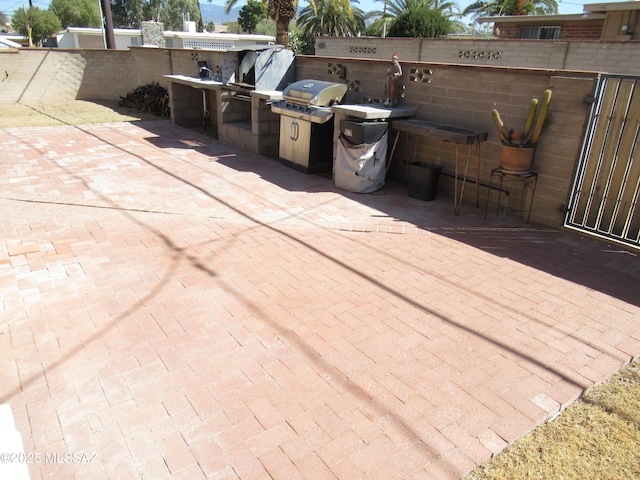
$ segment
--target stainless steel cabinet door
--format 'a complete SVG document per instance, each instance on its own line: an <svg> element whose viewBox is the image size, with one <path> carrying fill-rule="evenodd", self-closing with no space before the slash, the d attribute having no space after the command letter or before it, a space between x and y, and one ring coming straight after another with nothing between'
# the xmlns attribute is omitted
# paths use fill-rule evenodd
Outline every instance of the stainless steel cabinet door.
<svg viewBox="0 0 640 480"><path fill-rule="evenodd" d="M280 124L280 134L279 153L280 157L300 165L304 167L308 167L311 135L311 122L281 115Z"/></svg>

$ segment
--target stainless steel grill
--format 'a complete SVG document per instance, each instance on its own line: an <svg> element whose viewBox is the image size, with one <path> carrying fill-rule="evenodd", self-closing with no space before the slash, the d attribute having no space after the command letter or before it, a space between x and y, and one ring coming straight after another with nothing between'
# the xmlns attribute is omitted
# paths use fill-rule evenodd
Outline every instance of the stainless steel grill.
<svg viewBox="0 0 640 480"><path fill-rule="evenodd" d="M272 112L280 114L279 157L291 166L309 173L331 172L333 165L333 114L330 107L341 102L348 89L346 85L323 81L313 80L302 80L289 85L283 92L283 99L272 104Z"/></svg>
<svg viewBox="0 0 640 480"><path fill-rule="evenodd" d="M272 111L280 114L315 123L324 123L330 120L333 116L330 107L341 102L348 89L347 85L317 80L302 80L289 85L283 92L283 99L272 104Z"/></svg>

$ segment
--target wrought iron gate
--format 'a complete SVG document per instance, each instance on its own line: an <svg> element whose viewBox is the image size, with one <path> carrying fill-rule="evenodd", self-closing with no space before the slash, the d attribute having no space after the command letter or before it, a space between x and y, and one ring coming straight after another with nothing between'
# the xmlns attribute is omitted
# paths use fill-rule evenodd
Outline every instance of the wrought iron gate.
<svg viewBox="0 0 640 480"><path fill-rule="evenodd" d="M564 226L640 249L640 159L633 160L637 153L640 133L640 77L613 75L603 75L596 89L595 99L589 120L565 221Z"/></svg>

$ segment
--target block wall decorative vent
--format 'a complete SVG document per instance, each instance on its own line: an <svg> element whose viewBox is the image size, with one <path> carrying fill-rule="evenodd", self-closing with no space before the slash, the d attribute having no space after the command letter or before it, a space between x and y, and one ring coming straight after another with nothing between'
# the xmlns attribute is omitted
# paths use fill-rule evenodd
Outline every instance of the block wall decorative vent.
<svg viewBox="0 0 640 480"><path fill-rule="evenodd" d="M232 42L201 41L189 40L185 40L183 43L183 48L188 49L197 49L210 50L225 51L229 49L234 47L234 43Z"/></svg>
<svg viewBox="0 0 640 480"><path fill-rule="evenodd" d="M415 69L410 69L409 77L410 81L415 82L419 82L428 83L432 82L430 76L432 75L432 71L428 69Z"/></svg>
<svg viewBox="0 0 640 480"><path fill-rule="evenodd" d="M353 54L376 54L377 48L375 47L368 47L350 46L349 48L349 52Z"/></svg>
<svg viewBox="0 0 640 480"><path fill-rule="evenodd" d="M502 58L504 52L498 51L499 52L485 51L459 51L459 58L478 59L494 60L498 60Z"/></svg>
<svg viewBox="0 0 640 480"><path fill-rule="evenodd" d="M335 75L342 79L346 79L346 66L342 64L338 63L336 64L332 63L328 63L327 66L327 73L331 75Z"/></svg>

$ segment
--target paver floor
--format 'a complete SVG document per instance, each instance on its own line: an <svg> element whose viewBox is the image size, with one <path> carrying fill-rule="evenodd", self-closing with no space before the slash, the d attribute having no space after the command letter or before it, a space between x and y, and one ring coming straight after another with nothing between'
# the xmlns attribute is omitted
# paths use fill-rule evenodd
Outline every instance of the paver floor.
<svg viewBox="0 0 640 480"><path fill-rule="evenodd" d="M640 260L632 252L569 232L513 222L465 204L457 217L450 197L427 202L407 197L405 187L391 184L378 194L360 195L337 190L329 178L302 174L273 160L243 152L164 121L0 130L0 404L10 403L27 452L42 455L28 466L32 479L201 479L436 479L459 478L549 418L640 353Z"/></svg>

